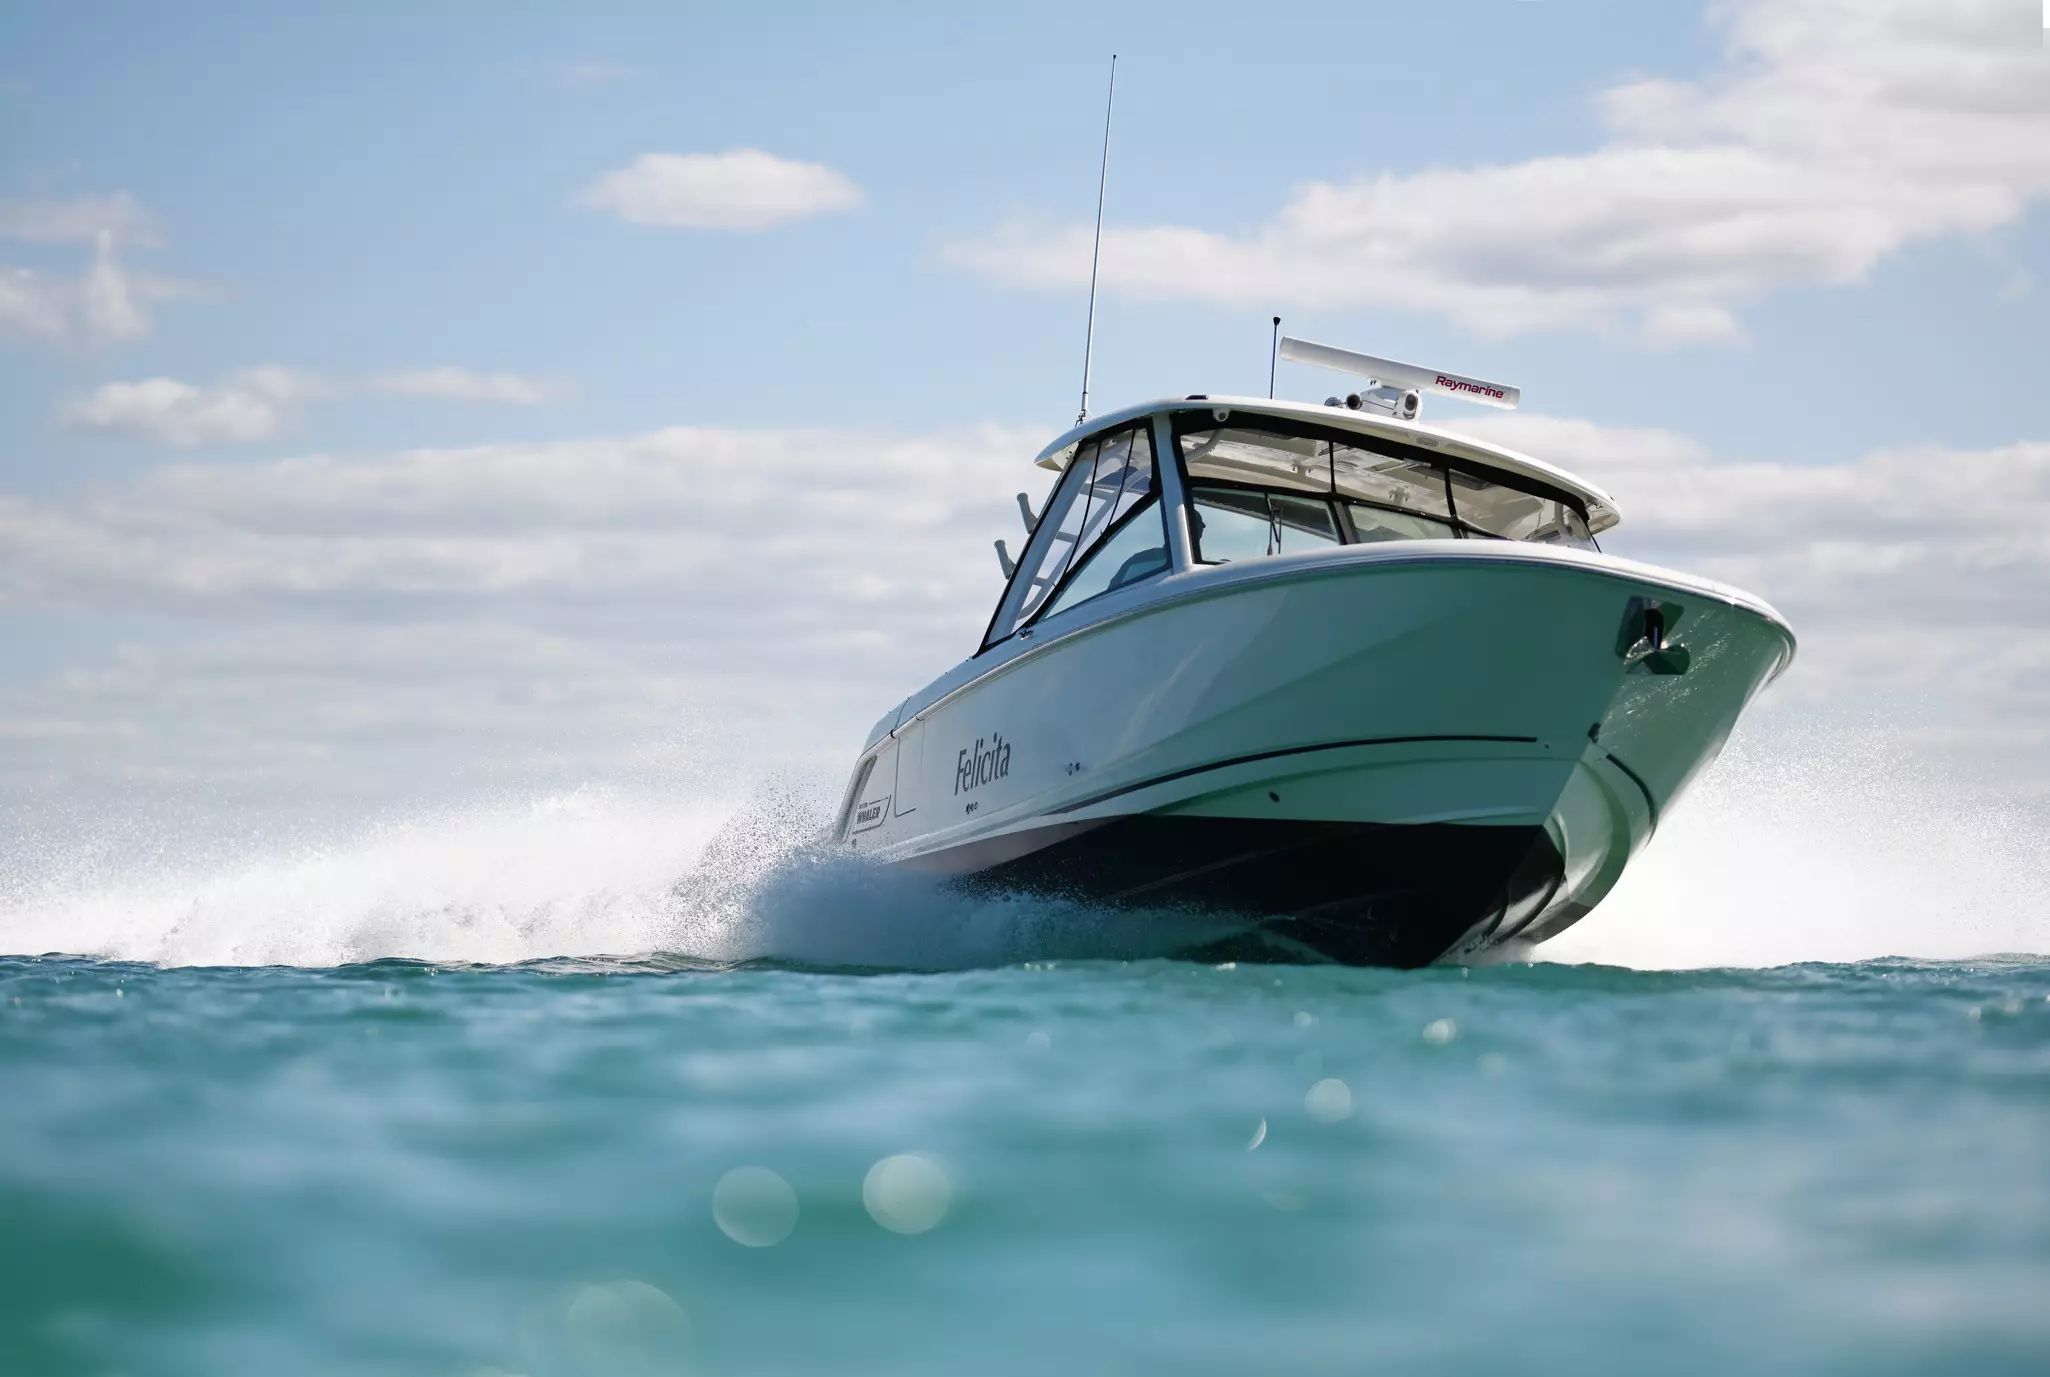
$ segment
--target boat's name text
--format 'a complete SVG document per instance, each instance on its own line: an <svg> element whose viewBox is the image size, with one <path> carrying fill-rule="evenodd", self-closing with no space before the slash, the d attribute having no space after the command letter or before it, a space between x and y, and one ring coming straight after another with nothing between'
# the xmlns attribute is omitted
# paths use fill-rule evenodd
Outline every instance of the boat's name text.
<svg viewBox="0 0 2050 1377"><path fill-rule="evenodd" d="M1011 757L1011 747L999 734L987 739L978 738L972 748L964 748L958 753L955 791L958 795L1007 776Z"/></svg>

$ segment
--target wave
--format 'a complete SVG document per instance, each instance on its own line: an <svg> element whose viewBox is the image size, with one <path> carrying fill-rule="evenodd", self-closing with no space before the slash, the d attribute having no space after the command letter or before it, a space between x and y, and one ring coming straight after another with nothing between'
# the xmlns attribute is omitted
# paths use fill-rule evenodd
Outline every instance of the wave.
<svg viewBox="0 0 2050 1377"><path fill-rule="evenodd" d="M1111 958L1171 954L1229 934L1233 926L1186 914L1102 912L1085 905L1025 896L966 897L928 876L886 870L821 846L830 798L822 789L774 781L737 805L589 788L530 801L439 812L381 824L343 841L285 848L275 854L178 864L124 858L103 848L0 876L0 952L58 953L169 966L336 966L396 958L455 963L506 964L552 959L660 954L672 965L704 967L770 962L818 968L955 969L1055 958Z"/></svg>
<svg viewBox="0 0 2050 1377"><path fill-rule="evenodd" d="M162 965L342 965L389 958L490 964L659 953L689 966L774 962L826 968L951 969L1046 959L1137 957L1184 952L1230 935L1217 921L1175 912L1116 913L1045 898L964 895L928 877L879 869L818 845L835 791L828 783L778 781L739 800L594 789L389 820L338 841L183 863L106 848L12 863L0 877L0 952L81 955ZM1750 743L1728 755L1676 811L1609 899L1579 926L1533 953L1535 959L1653 968L1774 965L1898 956L1949 959L1999 952L2050 952L2050 848L2038 813L1939 791L1903 752L1818 737Z"/></svg>
<svg viewBox="0 0 2050 1377"><path fill-rule="evenodd" d="M1646 969L1771 966L1900 957L1955 961L1991 954L2050 954L2050 820L2040 804L1987 797L1939 774L1888 731L1813 730L1747 738L1734 746L1675 809L1605 902L1574 928L1536 951L1541 960L1603 963Z"/></svg>

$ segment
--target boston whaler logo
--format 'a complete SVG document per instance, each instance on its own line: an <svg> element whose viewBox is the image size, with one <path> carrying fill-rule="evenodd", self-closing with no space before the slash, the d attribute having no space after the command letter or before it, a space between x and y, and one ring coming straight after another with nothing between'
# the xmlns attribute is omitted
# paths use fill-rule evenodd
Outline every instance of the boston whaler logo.
<svg viewBox="0 0 2050 1377"><path fill-rule="evenodd" d="M972 749L964 748L958 753L954 794L958 795L1007 776L1012 749L999 734L986 740L978 737Z"/></svg>

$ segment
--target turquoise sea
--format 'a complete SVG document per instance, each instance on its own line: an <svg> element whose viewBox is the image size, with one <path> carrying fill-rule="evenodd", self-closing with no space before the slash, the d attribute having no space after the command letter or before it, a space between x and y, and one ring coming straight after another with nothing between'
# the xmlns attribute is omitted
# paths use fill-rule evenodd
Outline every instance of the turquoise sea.
<svg viewBox="0 0 2050 1377"><path fill-rule="evenodd" d="M232 968L58 958L0 958L0 1373L101 1375L851 1373L2040 1373L2050 1369L2050 963L2034 959L1830 964L1671 973L1543 963L1395 972L1143 961L1044 961L938 973L841 973L662 960Z"/></svg>
<svg viewBox="0 0 2050 1377"><path fill-rule="evenodd" d="M1673 818L1598 912L1524 962L1400 972L1165 959L1205 926L1038 901L966 898L814 850L840 780L735 799L594 789L430 812L209 850L238 829L201 818L185 840L96 823L0 836L0 1377L636 1377L640 1374L1848 1373L2050 1373L2050 957L1974 954L2050 951L2050 854L2039 814L1945 796L1924 774L1839 749L1735 752Z"/></svg>

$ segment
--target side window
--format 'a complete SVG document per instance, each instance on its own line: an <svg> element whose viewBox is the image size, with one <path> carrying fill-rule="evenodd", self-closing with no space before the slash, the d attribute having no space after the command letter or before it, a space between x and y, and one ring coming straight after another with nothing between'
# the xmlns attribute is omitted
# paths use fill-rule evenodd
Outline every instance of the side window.
<svg viewBox="0 0 2050 1377"><path fill-rule="evenodd" d="M1206 563L1225 563L1341 543L1341 536L1329 504L1324 500L1277 492L1229 488L1197 483L1191 486L1192 532L1197 560Z"/></svg>
<svg viewBox="0 0 2050 1377"><path fill-rule="evenodd" d="M855 774L850 781L835 827L834 834L837 840L846 840L854 809L861 800L861 795L876 765L877 755L872 755L860 762Z"/></svg>
<svg viewBox="0 0 2050 1377"><path fill-rule="evenodd" d="M1484 478L1455 470L1450 477L1456 516L1462 524L1487 535L1528 542L1559 544L1581 549L1597 549L1581 515L1564 502L1490 481Z"/></svg>
<svg viewBox="0 0 2050 1377"><path fill-rule="evenodd" d="M1049 501L991 624L985 646L1003 640L1033 618L1072 571L1080 571L1103 540L1156 491L1154 458L1148 429L1143 425L1081 445ZM1145 524L1147 517L1134 517L1131 525ZM1157 529L1161 522L1156 513L1150 520ZM1106 579L1117 571L1106 569Z"/></svg>
<svg viewBox="0 0 2050 1377"><path fill-rule="evenodd" d="M1458 533L1449 521L1360 504L1350 504L1348 510L1356 540L1361 543L1373 543L1397 540L1432 539L1453 539Z"/></svg>
<svg viewBox="0 0 2050 1377"><path fill-rule="evenodd" d="M1160 505L1149 498L1133 511L1129 518L1102 542L1077 566L1046 609L1049 616L1102 594L1116 590L1166 571L1170 565Z"/></svg>

